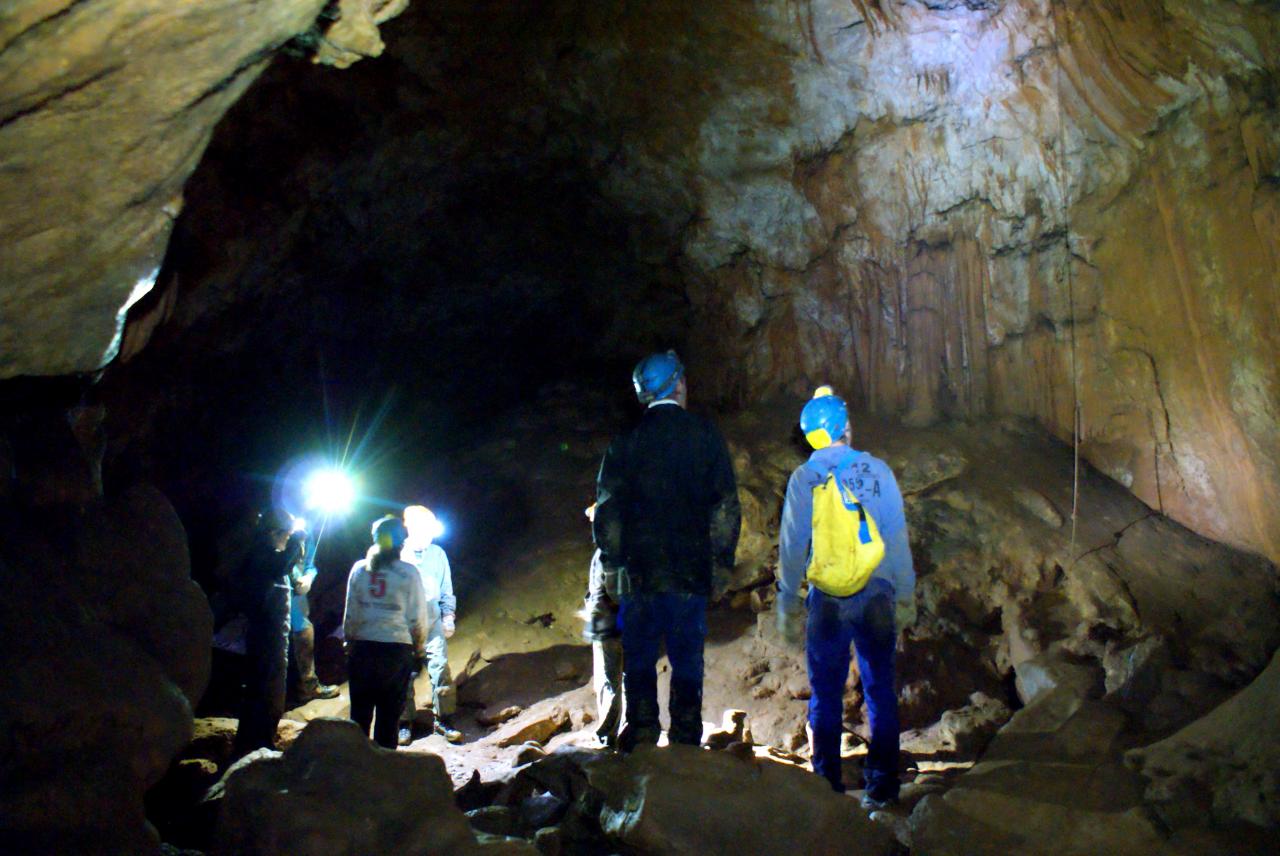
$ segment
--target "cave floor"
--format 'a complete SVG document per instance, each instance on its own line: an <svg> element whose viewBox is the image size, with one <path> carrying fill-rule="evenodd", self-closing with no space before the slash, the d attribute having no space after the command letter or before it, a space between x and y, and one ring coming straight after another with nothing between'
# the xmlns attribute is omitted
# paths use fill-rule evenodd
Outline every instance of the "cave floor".
<svg viewBox="0 0 1280 856"><path fill-rule="evenodd" d="M920 626L907 635L899 660L904 736L904 804L881 818L907 841L906 816L920 799L975 781L968 794L1006 794L1096 812L1098 781L1116 781L1108 812L1141 805L1141 786L1121 765L1123 751L1168 731L1174 726L1116 713L1118 727L1099 701L1100 725L1075 723L1068 749L1005 739L1006 763L1020 764L1019 771L967 776L991 736L960 746L939 726L943 713L977 701L1018 709L1011 662L1049 649L1079 658L1095 652L1099 628L1116 633L1136 612L1153 624L1176 606L1183 621L1211 624L1224 607L1203 592L1174 605L1180 593L1160 589L1155 573L1175 561L1200 559L1206 543L1157 515L1116 483L1083 467L1077 489L1072 451L1021 422L912 429L866 418L855 420L856 443L892 463L906 499L919 578ZM498 495L521 503L516 515L494 508L485 523L500 532L504 518L523 521L510 537L494 537L454 575L460 603L458 630L448 649L460 700L453 723L465 736L456 746L422 728L407 752L431 752L443 758L455 785L506 780L525 762L571 747L596 748L590 647L582 641L576 611L581 605L592 547L583 508L592 501L596 468L610 436L601 424L565 419L568 407L518 418L519 445L500 440L453 459L442 475L487 471L497 483L522 486ZM756 754L783 763L806 765L805 713L808 691L802 653L785 650L769 632L777 521L787 476L804 457L787 408L761 408L724 422L744 498L744 530L735 587L709 614L704 711L708 734L719 727L726 710L746 711ZM856 784L866 732L853 677L847 698L846 781ZM281 736L287 744L311 718L347 715L346 685L339 697L289 710ZM1119 563L1124 541L1153 525L1163 538L1136 538L1139 554ZM1188 719L1226 696L1210 689L1184 713ZM419 703L431 697L425 673L417 686ZM1091 561L1100 555L1112 558L1099 571ZM483 725L513 706L500 724ZM665 660L659 690L666 697ZM1073 499L1080 512L1072 533ZM1273 638L1269 628L1250 632Z"/></svg>

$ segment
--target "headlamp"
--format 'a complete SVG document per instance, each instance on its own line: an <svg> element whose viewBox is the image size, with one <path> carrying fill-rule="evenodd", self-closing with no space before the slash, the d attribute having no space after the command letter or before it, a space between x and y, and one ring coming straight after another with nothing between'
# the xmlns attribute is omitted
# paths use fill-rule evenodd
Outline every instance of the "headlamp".
<svg viewBox="0 0 1280 856"><path fill-rule="evenodd" d="M316 472L307 478L303 485L304 503L308 509L316 509L327 515L341 515L349 512L356 498L356 489L353 480L344 472L334 469L324 469Z"/></svg>

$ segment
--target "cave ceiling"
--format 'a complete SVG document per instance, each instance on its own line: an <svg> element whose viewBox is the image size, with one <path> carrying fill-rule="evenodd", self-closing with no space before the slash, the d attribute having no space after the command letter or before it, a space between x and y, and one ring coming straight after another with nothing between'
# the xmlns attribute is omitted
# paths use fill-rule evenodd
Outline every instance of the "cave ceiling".
<svg viewBox="0 0 1280 856"><path fill-rule="evenodd" d="M545 303L570 338L619 355L668 337L682 342L710 399L739 404L833 380L861 407L916 423L997 416L1032 417L1154 508L1209 537L1280 558L1280 377L1280 275L1280 112L1277 107L1280 18L1274 3L1125 0L906 2L763 0L754 3L444 2L341 4L353 51L319 40L328 65L382 53L343 72L281 57L247 90L280 45L312 26L324 3L225 3L206 8L106 1L18 4L0 18L0 77L9 82L0 111L0 209L4 234L0 376L92 372L115 357L129 304L161 279L130 317L124 355L245 349L280 330L240 319L237 307L269 306L286 315L319 303L318 324L366 330L370 304L405 319L403 346L423 331L467 330L458 346L492 335L485 302L494 299L504 319ZM213 126L230 110L200 166Z"/></svg>

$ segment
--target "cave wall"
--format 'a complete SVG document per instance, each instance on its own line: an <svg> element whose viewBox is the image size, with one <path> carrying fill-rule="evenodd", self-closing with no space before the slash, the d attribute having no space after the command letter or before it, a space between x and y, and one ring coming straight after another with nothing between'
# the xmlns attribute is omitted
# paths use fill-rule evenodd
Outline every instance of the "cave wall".
<svg viewBox="0 0 1280 856"><path fill-rule="evenodd" d="M762 2L712 10L662 2L644 13L594 9L568 1L544 4L542 15L486 15L487 40L519 42L522 98L506 100L502 64L488 63L473 90L554 134L594 141L580 152L606 193L645 226L641 251L675 271L697 319L689 342L700 381L724 402L741 402L831 379L866 408L916 422L1001 415L1032 416L1068 443L1078 433L1082 455L1154 507L1210 537L1276 558L1280 553L1280 461L1276 458L1279 342L1270 320L1280 307L1276 82L1277 16L1266 4L1125 0L1066 2ZM408 35L405 62L444 71L447 46L425 51ZM459 10L444 2L430 14L467 33Z"/></svg>
<svg viewBox="0 0 1280 856"><path fill-rule="evenodd" d="M211 204L191 228L227 239L224 265L179 273L184 291L205 293L173 311L179 337L193 316L281 290L329 292L335 266L305 263L308 242L405 277L430 259L401 260L396 247L414 246L444 185L564 162L628 223L630 252L647 271L623 270L617 343L648 316L687 314L679 324L704 395L730 405L833 380L861 406L921 423L947 417L1030 416L1068 442L1078 434L1084 456L1148 503L1209 537L1280 558L1277 353L1278 203L1277 19L1273 4L1179 0L1072 0L1068 2L784 0L729 4L657 2L640 7L564 0L525 4L440 2L411 6L389 31L380 91L365 90L379 138L324 111L324 100L281 100L278 111L302 108L307 126L348 138L341 165L313 159L283 170L283 181L330 188L288 211L268 181L261 194L270 233L255 244L252 216L229 235ZM138 11L141 3L21 4L5 21L13 37L0 62L33 82L0 129L9 160L37 185L5 179L3 192L38 202L5 206L17 252L6 254L3 373L93 368L112 355L122 307L154 271L181 186L217 117L260 68L265 49L306 25L317 4L275 4L233 28L206 27L186 54L118 32L112 39L66 39L68 57L110 56L117 43L132 45L129 63L40 75L48 41L106 7ZM398 3L343 5L347 27L368 30L359 12L403 10ZM148 34L189 8L146 18ZM652 301L656 282L675 298ZM35 169L37 150L57 168ZM69 201L66 187L95 188Z"/></svg>
<svg viewBox="0 0 1280 856"><path fill-rule="evenodd" d="M176 2L169 0L17 0L0 7L0 229L6 244L0 258L0 379L20 375L55 375L96 370L115 358L129 308L153 287L175 219L184 206L183 186L203 154L214 126L287 42L304 33L316 62L342 67L382 51L377 25L404 10L408 0L341 0L342 24L326 19L314 28L327 0Z"/></svg>

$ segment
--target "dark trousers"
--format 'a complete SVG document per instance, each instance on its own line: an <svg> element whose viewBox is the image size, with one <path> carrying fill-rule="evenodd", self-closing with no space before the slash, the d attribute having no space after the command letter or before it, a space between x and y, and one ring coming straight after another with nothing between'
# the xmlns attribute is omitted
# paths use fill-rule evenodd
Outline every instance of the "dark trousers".
<svg viewBox="0 0 1280 856"><path fill-rule="evenodd" d="M626 715L626 723L618 743L625 752L640 743L656 743L660 734L656 667L664 640L672 672L669 712L670 716L669 741L698 746L702 732L701 708L704 667L703 651L706 634L706 596L677 593L638 593L622 598L619 614L623 653L623 681Z"/></svg>
<svg viewBox="0 0 1280 856"><path fill-rule="evenodd" d="M279 583L240 601L247 619L246 638L246 679L239 721L234 742L236 754L242 755L259 748L273 747L277 728L285 708L289 623L289 588L282 578Z"/></svg>
<svg viewBox="0 0 1280 856"><path fill-rule="evenodd" d="M871 727L871 741L864 768L865 789L876 799L889 799L898 797L899 727L894 672L896 636L892 585L875 578L861 592L842 598L826 595L812 586L809 593L806 649L811 692L808 709L813 741L812 754L814 771L826 778L836 791L843 791L840 748L843 717L843 697L851 659L850 645L854 645Z"/></svg>
<svg viewBox="0 0 1280 856"><path fill-rule="evenodd" d="M355 640L350 642L348 664L351 717L367 735L372 724L374 741L379 745L393 750L397 747L398 719L404 704L414 662L413 646L408 644Z"/></svg>

